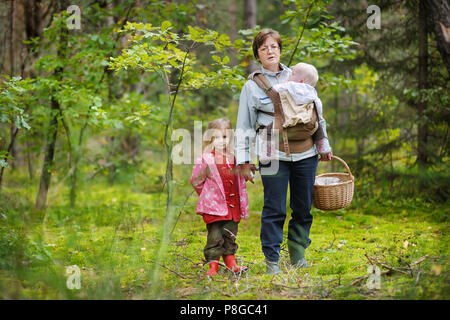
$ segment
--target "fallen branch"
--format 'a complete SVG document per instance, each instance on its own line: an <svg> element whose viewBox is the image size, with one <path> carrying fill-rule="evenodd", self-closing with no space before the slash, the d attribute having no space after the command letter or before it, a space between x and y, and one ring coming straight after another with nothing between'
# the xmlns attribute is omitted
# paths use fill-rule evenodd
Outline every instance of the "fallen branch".
<svg viewBox="0 0 450 320"><path fill-rule="evenodd" d="M317 285L309 285L293 287L279 283L271 282L272 285L278 286L290 289L302 289L306 288L317 287Z"/></svg>
<svg viewBox="0 0 450 320"><path fill-rule="evenodd" d="M375 266L375 264L367 253L364 254L367 259L369 260L370 264L373 264L371 265Z"/></svg>
<svg viewBox="0 0 450 320"><path fill-rule="evenodd" d="M154 263L164 268L173 273L177 276L183 279L195 279L195 277L190 277L182 275L179 273L171 269L164 265L151 260L150 258L149 261L149 262Z"/></svg>
<svg viewBox="0 0 450 320"><path fill-rule="evenodd" d="M353 286L360 282L361 280L368 279L369 277L369 275L364 275L366 276L362 276L355 279L351 284L351 286ZM380 274L387 274L391 272L391 270L385 270L380 272L382 273Z"/></svg>
<svg viewBox="0 0 450 320"><path fill-rule="evenodd" d="M426 254L426 255L420 258L414 262L410 264L410 266L414 266L421 263L422 262L428 257L428 254Z"/></svg>
<svg viewBox="0 0 450 320"><path fill-rule="evenodd" d="M232 297L233 296L229 294L221 291L216 288L212 282L211 278L209 276L208 278L209 283L210 281L211 286L209 288L218 293L224 295L228 297Z"/></svg>
<svg viewBox="0 0 450 320"><path fill-rule="evenodd" d="M178 256L184 259L189 261L195 266L202 266L206 263L202 262L196 262L189 258L177 253L174 253L174 255Z"/></svg>
<svg viewBox="0 0 450 320"><path fill-rule="evenodd" d="M422 262L428 257L428 254L420 258L414 262L410 264L408 264L408 268L405 268L407 271L387 265L387 263L379 260L379 258L371 256L366 253L364 255L368 260L370 264L374 266L378 264L382 267L388 269L388 270L381 271L381 274L388 274L393 271L398 272L409 275L412 277L414 276L413 271L413 267L420 264ZM369 275L365 275L357 278L351 283L351 287L355 285L361 281L369 278ZM421 271L419 269L419 271L416 278L416 284L419 280L419 279Z"/></svg>

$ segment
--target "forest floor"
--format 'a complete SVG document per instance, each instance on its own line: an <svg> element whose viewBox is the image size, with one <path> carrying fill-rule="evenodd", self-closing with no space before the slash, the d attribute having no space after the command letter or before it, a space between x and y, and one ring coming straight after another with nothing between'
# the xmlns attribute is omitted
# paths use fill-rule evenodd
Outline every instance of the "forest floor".
<svg viewBox="0 0 450 320"><path fill-rule="evenodd" d="M240 222L237 240L239 249L236 255L238 262L249 267L249 272L235 276L222 265L219 274L212 278L205 277L207 267L204 263L203 251L207 232L201 217L195 214L197 195L193 194L185 203L173 232L166 254L158 255L165 214L165 192L154 190L143 192L139 184L110 184L98 181L80 189L75 209L67 205L68 189L60 184L54 184L49 195L48 208L42 212L33 212L33 206L36 189L28 186L27 177L19 177L4 187L0 196L0 299L262 299L450 299L449 246L449 204L428 203L419 199L384 200L380 197L369 199L356 198L348 208L331 212L312 209L314 219L310 235L312 242L305 255L311 266L305 269L295 269L290 265L286 246L287 224L290 214L288 210L280 261L283 274L272 276L265 275L265 266L259 238L262 203L262 188L260 178L248 186L250 202L250 215L246 223ZM81 272L80 289L69 289L66 266L77 265ZM368 286L367 268L375 264L381 272L379 289ZM193 189L185 183L176 195L180 206Z"/></svg>

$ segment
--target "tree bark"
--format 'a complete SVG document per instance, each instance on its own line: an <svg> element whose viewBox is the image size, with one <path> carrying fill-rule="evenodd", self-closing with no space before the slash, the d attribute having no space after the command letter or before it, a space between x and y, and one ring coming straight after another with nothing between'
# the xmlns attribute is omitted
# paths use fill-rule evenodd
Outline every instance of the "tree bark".
<svg viewBox="0 0 450 320"><path fill-rule="evenodd" d="M16 4L15 0L11 1L10 14L10 45L9 49L10 67L10 77L15 77L15 65L16 61L15 56L15 26ZM17 155L16 146L15 140L17 136L17 132L18 128L16 128L13 118L10 126L11 140L10 146L12 147L8 151L12 158L11 161L11 168L13 171L16 167L16 162L15 160Z"/></svg>
<svg viewBox="0 0 450 320"><path fill-rule="evenodd" d="M50 185L51 176L51 172L53 169L55 148L57 136L58 124L57 113L58 115L59 104L57 100L52 96L51 103L51 111L53 115L50 120L49 127L47 134L47 144L46 144L44 161L41 175L40 184L38 194L36 200L36 209L40 210L45 208L47 199L48 192Z"/></svg>
<svg viewBox="0 0 450 320"><path fill-rule="evenodd" d="M44 16L42 11L43 5L41 0L23 0L25 30L26 38L29 41L37 37L41 37L43 32L44 24L43 20ZM32 49L33 45L27 43L25 57L22 61L21 72L23 75L32 73L33 67L34 65L33 60L38 56L38 52L33 53ZM47 9L47 15L51 10L50 5Z"/></svg>
<svg viewBox="0 0 450 320"><path fill-rule="evenodd" d="M427 0L425 3L427 7L428 12L427 13L432 23L432 27L430 31L433 31L437 43L437 47L440 54L446 67L448 74L450 74L450 5L448 0Z"/></svg>
<svg viewBox="0 0 450 320"><path fill-rule="evenodd" d="M11 79L14 76L14 67L15 63L14 46L14 37L15 5L15 1L11 1L10 6L10 13L9 35L8 33L9 39L9 61L10 67L9 71ZM10 163L13 170L15 167L15 163L14 159L16 156L15 142L19 129L15 125L14 119L11 119L10 130L10 142L8 146L6 158L2 159L6 162L8 162L7 156L11 155L13 159L12 159ZM1 189L5 167L2 167L0 171L0 189Z"/></svg>
<svg viewBox="0 0 450 320"><path fill-rule="evenodd" d="M257 5L256 0L245 0L244 3L244 29L247 29L254 28L256 25L257 9ZM252 58L247 66L246 70L248 74L249 74L256 70L257 66L254 60Z"/></svg>
<svg viewBox="0 0 450 320"><path fill-rule="evenodd" d="M49 128L47 134L47 142L45 150L44 162L43 164L39 188L35 205L36 209L41 210L45 208L47 200L48 191L50 186L51 176L54 164L54 157L58 126L58 118L60 107L59 103L54 94L53 93L51 100L51 104ZM64 26L60 33L60 38L58 42L57 57L61 57L66 54L67 46L67 35L68 31ZM54 77L59 80L62 80L63 67L57 67L54 72ZM67 9L68 5L67 0L63 0L62 2L57 2L60 6L56 12Z"/></svg>
<svg viewBox="0 0 450 320"><path fill-rule="evenodd" d="M428 87L428 39L427 16L427 10L425 1L419 1L419 20L418 18L419 25L419 70L418 89L423 90ZM426 167L428 163L427 145L428 137L428 125L423 117L427 107L427 104L423 94L421 90L419 97L420 97L417 108L418 116L418 132L417 141L418 145L417 150L417 162L420 168Z"/></svg>
<svg viewBox="0 0 450 320"><path fill-rule="evenodd" d="M11 132L11 139L10 143L8 147L7 153L8 155L11 151L17 135L19 129L17 128L16 127L14 132ZM5 167L2 167L0 171L0 189L1 191L3 176ZM3 160L5 161L8 159L6 158Z"/></svg>
<svg viewBox="0 0 450 320"><path fill-rule="evenodd" d="M237 40L238 36L237 30L238 26L237 17L237 11L236 0L228 0L228 4L229 24L229 35L230 39L233 43ZM237 59L235 50L233 49L231 53L231 59L232 65L234 65L238 64L238 59Z"/></svg>

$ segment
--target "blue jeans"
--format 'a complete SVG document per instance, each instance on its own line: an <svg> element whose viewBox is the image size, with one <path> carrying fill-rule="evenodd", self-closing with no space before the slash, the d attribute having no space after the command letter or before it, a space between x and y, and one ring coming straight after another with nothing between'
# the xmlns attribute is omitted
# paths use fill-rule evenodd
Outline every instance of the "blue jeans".
<svg viewBox="0 0 450 320"><path fill-rule="evenodd" d="M288 240L293 241L296 246L305 249L310 245L311 241L309 237L309 232L312 224L313 218L310 212L313 198L313 190L318 160L318 155L298 161L293 162L283 161L278 161L278 169L276 173L266 174L264 169L271 166L274 167L274 163L260 164L260 171L264 189L264 205L261 220L261 232L260 236L263 252L267 260L274 262L278 261L280 253L280 246L283 240L283 228L286 217L286 203L288 183L290 187L290 207L292 210L292 215L288 227Z"/></svg>

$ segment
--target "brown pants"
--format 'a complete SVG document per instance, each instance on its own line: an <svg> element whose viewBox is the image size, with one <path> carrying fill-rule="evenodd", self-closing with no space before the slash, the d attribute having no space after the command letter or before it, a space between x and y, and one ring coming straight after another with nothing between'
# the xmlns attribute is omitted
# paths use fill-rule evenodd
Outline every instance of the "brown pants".
<svg viewBox="0 0 450 320"><path fill-rule="evenodd" d="M209 262L213 260L219 260L222 255L226 255L235 254L238 248L238 246L235 241L238 230L238 222L234 222L233 220L229 220L225 221L217 221L206 225L208 231L206 247L205 245L204 249L204 253L205 259Z"/></svg>

